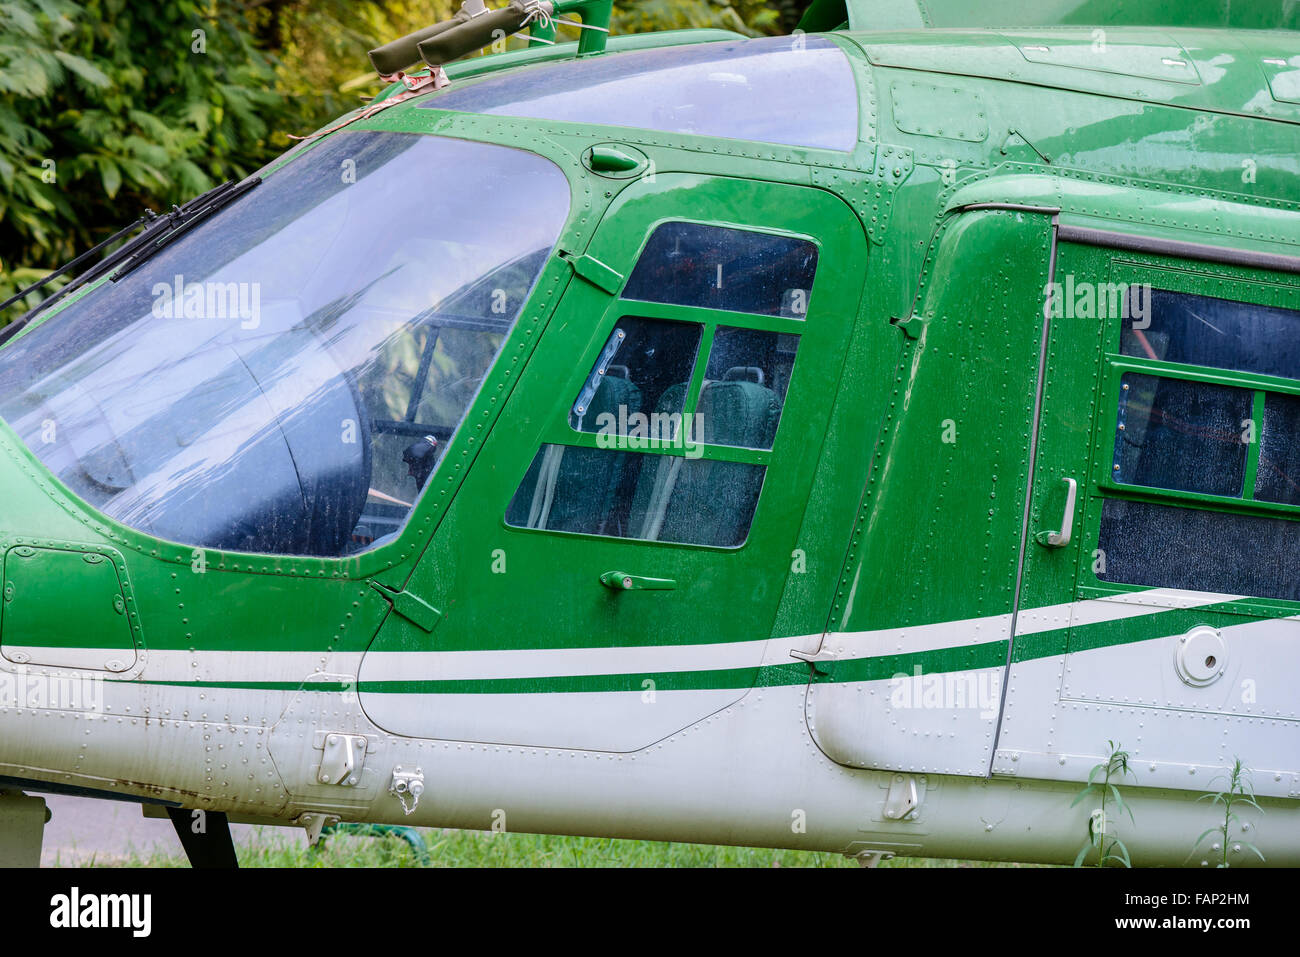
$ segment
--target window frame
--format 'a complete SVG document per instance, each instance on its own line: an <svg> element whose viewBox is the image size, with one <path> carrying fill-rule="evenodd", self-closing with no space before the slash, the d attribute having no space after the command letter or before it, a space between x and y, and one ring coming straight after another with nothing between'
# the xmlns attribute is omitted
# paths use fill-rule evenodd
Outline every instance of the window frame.
<svg viewBox="0 0 1300 957"><path fill-rule="evenodd" d="M817 266L812 277L815 288L826 248L817 237L796 231L669 215L649 224L628 270L593 332L586 350L574 364L575 376L566 386L566 401L562 414L548 422L540 434L538 446L553 445L588 448L605 448L599 433L579 431L572 427L569 414L616 325L628 318L639 318L697 324L703 327L682 410L683 423L696 413L715 336L719 326L802 336L808 329L814 290L809 289L808 312L796 318L622 298L624 290L655 232L666 223L691 223L792 238L811 243L817 250ZM765 470L746 538L736 546L725 546L619 537L594 533L527 528L503 523L514 530L661 546L735 552L747 547L760 514L769 470L781 447L786 406L797 383L798 351L782 405L782 414L770 449L755 449L699 443L700 459L761 466ZM674 446L628 450L641 454L684 457L684 447ZM527 475L527 468L516 484L516 492Z"/></svg>
<svg viewBox="0 0 1300 957"><path fill-rule="evenodd" d="M614 307L601 321L595 351L586 355L579 389L584 384L614 328L625 319L641 318L702 325L701 339L693 364L682 412L683 420L697 412L708 360L718 327L723 326L799 336L805 320L721 311L698 307L651 303L618 299ZM779 422L772 449L756 449L700 443L703 458L762 465L769 464L782 434ZM563 423L549 424L543 435L542 443L599 448L597 432L580 432L572 427L567 414L577 397L575 393L569 401ZM638 449L654 454L681 455L679 447ZM794 368L786 394L795 387ZM785 419L783 402L781 422Z"/></svg>
<svg viewBox="0 0 1300 957"><path fill-rule="evenodd" d="M1106 499L1119 499L1253 517L1300 520L1300 506L1254 499L1255 485L1261 448L1264 396L1270 392L1300 397L1300 380L1268 375L1120 354L1123 324L1132 320L1112 316L1101 320L1096 399L1098 411L1093 415L1088 490L1082 504L1085 548L1076 590L1082 599L1134 593L1170 586L1133 584L1098 578L1093 560L1099 554L1102 512ZM1126 372L1238 388L1252 392L1251 420L1254 424L1254 441L1249 443L1240 498L1116 482L1112 477L1122 378ZM1104 247L1091 249L1097 281L1149 285L1154 289L1183 294L1209 296L1249 305L1295 309L1284 297L1300 298L1300 276L1264 268L1185 260L1172 256ZM1214 609L1257 617L1295 614L1300 600L1247 596Z"/></svg>
<svg viewBox="0 0 1300 957"><path fill-rule="evenodd" d="M1237 507L1244 513L1300 517L1300 506L1255 499L1255 482L1261 447L1261 436L1264 396L1270 392L1300 397L1300 381L1233 373L1224 374L1223 370L1108 354L1104 359L1102 396L1115 401L1100 420L1110 440L1106 446L1100 433L1097 441L1096 488L1112 497L1134 497L1139 494L1171 504L1211 503ZM1254 441L1248 442L1242 496L1226 496L1114 481L1112 468L1118 422L1118 412L1123 376L1129 373L1236 388L1252 393L1251 417L1254 427Z"/></svg>

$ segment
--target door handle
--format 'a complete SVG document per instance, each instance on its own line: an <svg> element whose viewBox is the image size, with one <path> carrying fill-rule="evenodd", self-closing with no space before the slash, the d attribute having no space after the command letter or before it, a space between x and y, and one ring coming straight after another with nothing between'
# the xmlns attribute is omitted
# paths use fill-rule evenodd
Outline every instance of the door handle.
<svg viewBox="0 0 1300 957"><path fill-rule="evenodd" d="M1067 486L1066 503L1059 531L1041 531L1036 536L1036 541L1041 545L1054 548L1069 546L1072 536L1072 530L1077 494L1077 483L1074 478L1066 477L1063 480Z"/></svg>
<svg viewBox="0 0 1300 957"><path fill-rule="evenodd" d="M616 591L633 590L673 590L676 586L676 580L633 575L620 571L609 571L600 576L600 583L606 587Z"/></svg>

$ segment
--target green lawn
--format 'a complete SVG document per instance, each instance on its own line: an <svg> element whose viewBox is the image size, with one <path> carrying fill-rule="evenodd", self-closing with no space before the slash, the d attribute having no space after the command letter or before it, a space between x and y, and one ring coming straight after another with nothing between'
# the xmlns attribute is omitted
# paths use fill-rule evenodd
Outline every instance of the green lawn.
<svg viewBox="0 0 1300 957"><path fill-rule="evenodd" d="M857 863L838 854L674 843L472 831L420 829L428 850L427 867L855 867ZM407 842L394 835L367 837L337 834L326 837L316 848L306 848L300 833L267 828L258 829L256 840L239 845L240 864L247 867L422 867L419 858ZM188 867L182 856L153 854L132 856L113 864L130 867ZM881 863L880 867L970 867L1015 866L951 860L898 859Z"/></svg>

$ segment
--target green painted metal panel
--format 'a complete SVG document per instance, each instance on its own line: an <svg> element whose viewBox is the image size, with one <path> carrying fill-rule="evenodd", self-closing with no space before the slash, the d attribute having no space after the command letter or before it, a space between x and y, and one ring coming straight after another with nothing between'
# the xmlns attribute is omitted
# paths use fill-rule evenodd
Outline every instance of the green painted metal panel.
<svg viewBox="0 0 1300 957"><path fill-rule="evenodd" d="M1061 93L1082 92L1138 102L1175 103L1186 107L1245 116L1265 115L1293 122L1300 121L1300 112L1293 103L1255 96L1265 84L1261 68L1262 56L1288 58L1296 53L1295 34L1271 34L1267 54L1260 50L1258 38L1246 49L1236 35L1215 31L1171 30L1113 27L1094 37L1082 31L1046 28L1032 31L999 30L847 34L861 44L875 66L1049 87ZM1068 106L1062 115L1039 117L1020 114L1018 121L1045 120L1050 126L1067 117L1077 120ZM1073 103L1074 96L1064 96L1059 103ZM1069 123L1078 132L1085 128L1077 122Z"/></svg>
<svg viewBox="0 0 1300 957"><path fill-rule="evenodd" d="M826 29L821 24L848 19L853 30L896 29L918 26L938 28L1060 25L1133 25L1257 29L1300 29L1300 14L1288 0L1258 0L1252 3L1233 3L1222 0L999 0L976 4L961 0L837 0L839 15L828 8L832 4L820 4L818 26L809 29Z"/></svg>
<svg viewBox="0 0 1300 957"><path fill-rule="evenodd" d="M900 131L922 135L948 138L978 143L988 137L988 124L984 104L977 94L957 88L944 87L899 79L891 85L894 121Z"/></svg>
<svg viewBox="0 0 1300 957"><path fill-rule="evenodd" d="M19 663L81 667L120 672L130 669L136 662L139 626L135 600L125 580L125 566L119 553L99 546L12 544L3 554L3 600L0 612L0 649L6 658Z"/></svg>
<svg viewBox="0 0 1300 957"><path fill-rule="evenodd" d="M943 233L926 269L927 281L901 355L884 391L888 393L878 445L830 625L837 631L864 631L922 623L976 618L1010 612L1023 513L1043 288L1047 278L1051 236L1049 216L988 210L956 217ZM904 332L890 328L879 333L902 341Z"/></svg>

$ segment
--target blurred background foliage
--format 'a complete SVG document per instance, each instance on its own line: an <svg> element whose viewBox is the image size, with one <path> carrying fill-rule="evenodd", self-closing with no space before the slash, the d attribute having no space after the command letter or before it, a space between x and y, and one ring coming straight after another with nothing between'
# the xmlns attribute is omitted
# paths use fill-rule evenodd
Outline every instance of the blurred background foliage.
<svg viewBox="0 0 1300 957"><path fill-rule="evenodd" d="M222 181L252 172L289 146L288 133L306 134L381 89L364 56L370 48L452 15L458 0L0 0L0 301L97 242L148 209L163 211ZM614 33L693 27L720 27L753 35L790 32L810 0L626 0L615 4ZM16 317L21 304L6 310L0 322Z"/></svg>

